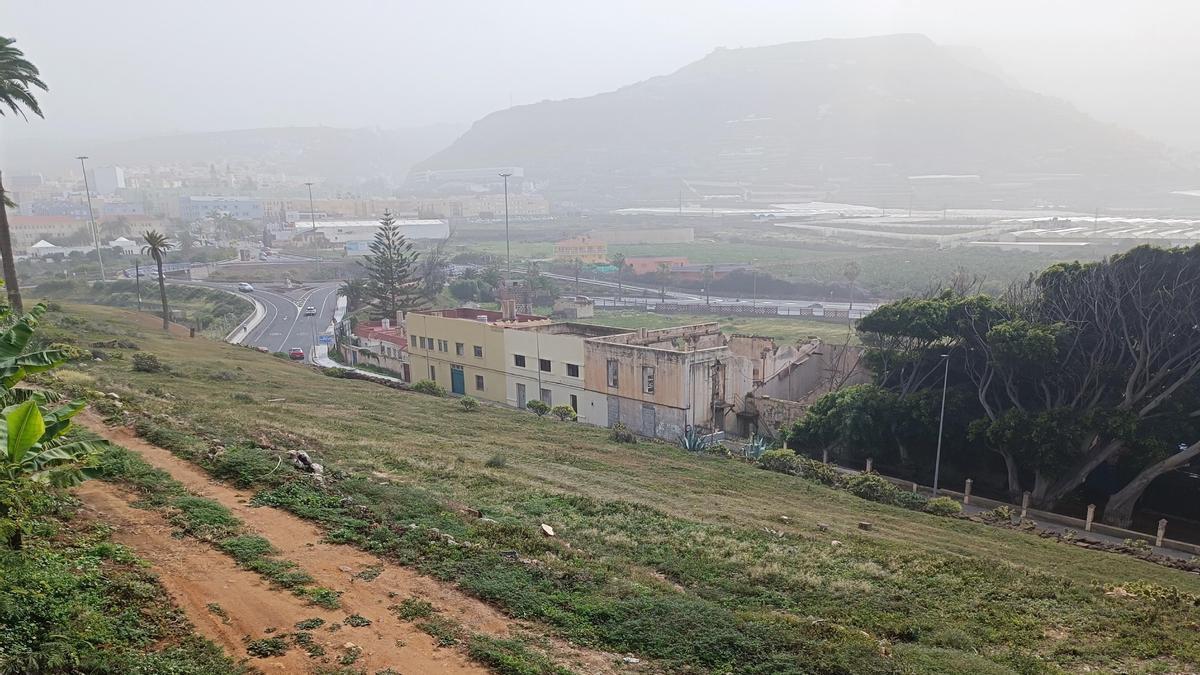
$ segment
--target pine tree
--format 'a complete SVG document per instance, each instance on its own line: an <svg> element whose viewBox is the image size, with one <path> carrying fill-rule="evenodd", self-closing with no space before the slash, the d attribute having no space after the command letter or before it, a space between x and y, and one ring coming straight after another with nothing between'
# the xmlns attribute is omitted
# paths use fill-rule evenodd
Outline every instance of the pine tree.
<svg viewBox="0 0 1200 675"><path fill-rule="evenodd" d="M421 292L417 267L418 253L400 231L395 219L389 211L385 211L378 230L369 248L371 253L360 263L367 271L367 285L366 294L379 315L394 318L398 311L408 311L421 305Z"/></svg>

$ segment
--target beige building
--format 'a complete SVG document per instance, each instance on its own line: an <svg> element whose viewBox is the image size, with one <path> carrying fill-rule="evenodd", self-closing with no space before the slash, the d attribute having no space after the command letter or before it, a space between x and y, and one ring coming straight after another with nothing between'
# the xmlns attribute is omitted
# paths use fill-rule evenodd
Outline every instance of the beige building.
<svg viewBox="0 0 1200 675"><path fill-rule="evenodd" d="M606 427L620 422L638 434L673 440L691 426L721 432L732 422L731 412L742 405L745 396L751 389L752 364L744 357L735 355L726 343L717 323L653 330L640 329L635 332L585 340L586 366L585 380L588 388L606 396Z"/></svg>
<svg viewBox="0 0 1200 675"><path fill-rule="evenodd" d="M595 337L608 336L623 333L625 329L573 323L552 323L510 328L503 331L507 358L506 370L508 391L507 404L524 409L529 400L538 399L551 406L568 405L577 412L580 421L604 427L608 421L605 394L590 389L585 382L585 339Z"/></svg>
<svg viewBox="0 0 1200 675"><path fill-rule="evenodd" d="M583 236L578 238L563 240L556 242L554 252L554 260L570 262L570 261L579 260L585 263L604 263L608 261L608 246L604 241Z"/></svg>
<svg viewBox="0 0 1200 675"><path fill-rule="evenodd" d="M41 239L45 239L53 243L88 229L90 221L69 216L32 216L12 214L8 215L13 250L24 251Z"/></svg>

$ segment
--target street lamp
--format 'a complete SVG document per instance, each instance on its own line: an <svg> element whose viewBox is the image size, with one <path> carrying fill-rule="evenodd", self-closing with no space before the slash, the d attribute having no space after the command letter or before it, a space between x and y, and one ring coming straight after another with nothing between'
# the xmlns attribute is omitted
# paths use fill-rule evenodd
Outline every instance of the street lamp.
<svg viewBox="0 0 1200 675"><path fill-rule="evenodd" d="M305 182L306 187L307 185L310 204L310 216L312 223L312 229L315 234L316 229L315 214L315 209L313 203L312 187L313 183L311 182Z"/></svg>
<svg viewBox="0 0 1200 675"><path fill-rule="evenodd" d="M938 493L940 472L940 460L941 456L945 409L946 396L948 381L948 373L950 358L950 354L942 354L941 357L944 363L944 378L939 425L937 447L935 459L935 469L933 483L933 496L936 497Z"/></svg>
<svg viewBox="0 0 1200 675"><path fill-rule="evenodd" d="M756 264L759 259L752 259L751 264L753 281L752 300L752 307L757 307L757 271Z"/></svg>
<svg viewBox="0 0 1200 675"><path fill-rule="evenodd" d="M505 278L507 279L511 265L511 254L509 238L509 211L508 188L508 179L513 173L507 172L500 172L498 175L503 178L504 184L505 220L506 252L506 271Z"/></svg>
<svg viewBox="0 0 1200 675"><path fill-rule="evenodd" d="M90 197L90 187L87 178L85 160L89 158L86 156L76 156L80 160L85 186L85 191L89 212L89 219L100 270L100 279L104 280L106 276L99 244L99 239L97 227L94 218L94 214Z"/></svg>

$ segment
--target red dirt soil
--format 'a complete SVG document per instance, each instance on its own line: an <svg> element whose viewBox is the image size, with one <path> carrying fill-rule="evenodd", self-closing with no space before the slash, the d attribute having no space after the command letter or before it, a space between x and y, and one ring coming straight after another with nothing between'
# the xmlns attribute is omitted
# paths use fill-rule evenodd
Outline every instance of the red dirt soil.
<svg viewBox="0 0 1200 675"><path fill-rule="evenodd" d="M135 497L110 484L90 480L75 490L78 497L101 519L114 527L113 538L148 560L177 604L183 608L201 633L221 645L237 658L247 657L243 636L255 639L295 631L294 623L318 616L327 622L312 635L328 651L324 662L310 657L295 645L283 656L249 661L267 672L303 672L319 665L332 665L348 641L363 650L355 666L371 672L389 667L403 673L480 673L488 670L467 660L459 650L437 647L431 637L391 614L387 607L413 596L431 603L443 616L459 621L467 630L501 636L530 627L519 624L486 604L440 582L346 545L323 542L323 532L313 524L277 508L249 506L252 494L219 483L195 465L141 439L127 429L107 427L89 411L75 418L83 427L138 454L151 465L166 471L192 493L221 503L245 523L247 529L268 539L284 558L295 562L321 586L341 592L341 609L330 611L311 605L286 590L272 588L256 574L238 568L231 558L203 543L171 537L172 527L157 513L129 506ZM555 660L588 673L614 672L615 655L583 650L553 639ZM328 632L327 626L356 613L371 620L371 626ZM383 570L372 582L353 577L368 567ZM209 602L218 604L228 616L224 620L208 609ZM263 632L268 626L278 629L270 635Z"/></svg>

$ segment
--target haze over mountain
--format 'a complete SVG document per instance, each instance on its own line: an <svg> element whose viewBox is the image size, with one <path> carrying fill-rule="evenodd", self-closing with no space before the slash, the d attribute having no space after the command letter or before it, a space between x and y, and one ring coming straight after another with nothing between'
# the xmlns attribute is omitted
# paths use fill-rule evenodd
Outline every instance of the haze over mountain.
<svg viewBox="0 0 1200 675"><path fill-rule="evenodd" d="M251 163L259 167L268 167L293 176L311 176L343 182L379 177L391 182L401 181L414 163L443 147L463 131L461 125L439 124L416 128L394 129L357 129L326 127L299 127L265 128L165 135L116 141L84 142L69 140L57 143L45 140L13 142L4 149L10 166L31 171L55 171L75 168L74 156L81 150L107 164L132 165Z"/></svg>
<svg viewBox="0 0 1200 675"><path fill-rule="evenodd" d="M416 169L523 165L529 178L544 182L550 194L618 202L631 199L673 201L684 181L741 183L748 190L897 205L910 191L908 176L979 175L972 193L978 202L1055 200L1092 204L1097 195L1139 197L1187 184L1188 172L1174 163L1163 146L1128 131L1095 121L1064 101L1018 88L976 53L940 46L921 35L906 34L856 39L829 39L744 49L720 49L678 71L595 96L519 106L489 114L447 148L417 165Z"/></svg>

